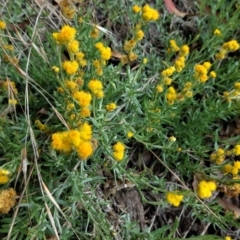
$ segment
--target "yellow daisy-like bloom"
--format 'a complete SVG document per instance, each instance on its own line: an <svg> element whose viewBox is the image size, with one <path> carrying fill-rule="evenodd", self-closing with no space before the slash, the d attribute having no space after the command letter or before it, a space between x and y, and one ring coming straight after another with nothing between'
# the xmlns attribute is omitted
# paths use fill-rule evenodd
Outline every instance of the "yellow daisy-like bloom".
<svg viewBox="0 0 240 240"><path fill-rule="evenodd" d="M173 192L168 192L166 196L167 202L174 206L174 207L178 207L182 201L184 197L183 195Z"/></svg>
<svg viewBox="0 0 240 240"><path fill-rule="evenodd" d="M16 202L16 198L17 196L16 191L12 188L8 188L10 189L2 190L0 193L0 213L3 214L7 214L14 206Z"/></svg>
<svg viewBox="0 0 240 240"><path fill-rule="evenodd" d="M77 147L77 151L78 155L79 156L81 160L85 160L91 156L93 152L93 147L91 142L89 141L85 141L87 142L83 142Z"/></svg>
<svg viewBox="0 0 240 240"><path fill-rule="evenodd" d="M98 98L99 98L103 95L100 95L104 92L102 91L103 87L102 82L96 79L93 79L89 81L88 86L88 87L93 94Z"/></svg>
<svg viewBox="0 0 240 240"><path fill-rule="evenodd" d="M223 239L226 240L231 240L233 239L229 236L227 236Z"/></svg>
<svg viewBox="0 0 240 240"><path fill-rule="evenodd" d="M0 20L0 29L2 30L6 29L6 23L4 21Z"/></svg>
<svg viewBox="0 0 240 240"><path fill-rule="evenodd" d="M185 66L185 58L184 57L180 57L178 58L177 58L174 64L175 68L177 72L181 72Z"/></svg>
<svg viewBox="0 0 240 240"><path fill-rule="evenodd" d="M99 50L101 57L102 60L106 61L110 59L111 57L111 48L107 47L104 46L102 42L99 42L95 44L95 47Z"/></svg>
<svg viewBox="0 0 240 240"><path fill-rule="evenodd" d="M139 13L141 11L141 7L137 5L134 5L132 8L133 12L135 13Z"/></svg>
<svg viewBox="0 0 240 240"><path fill-rule="evenodd" d="M91 94L83 91L76 91L78 92L74 92L73 97L78 103L81 107L88 107L91 103L92 98Z"/></svg>
<svg viewBox="0 0 240 240"><path fill-rule="evenodd" d="M77 62L78 61L72 60L74 61L64 61L62 65L63 68L65 72L69 75L73 75L77 73L79 66Z"/></svg>
<svg viewBox="0 0 240 240"><path fill-rule="evenodd" d="M71 80L66 80L65 79L64 84L68 90L69 89L71 91L77 90L78 88L78 84L75 82Z"/></svg>
<svg viewBox="0 0 240 240"><path fill-rule="evenodd" d="M115 103L110 103L106 105L106 110L110 112L115 110L117 106L116 105Z"/></svg>
<svg viewBox="0 0 240 240"><path fill-rule="evenodd" d="M59 45L60 44L66 44L74 40L76 33L76 29L71 27L67 25L66 25L64 26L63 26L59 33L53 33L53 37Z"/></svg>
<svg viewBox="0 0 240 240"><path fill-rule="evenodd" d="M208 71L211 67L213 65L209 62L204 62L203 65Z"/></svg>
<svg viewBox="0 0 240 240"><path fill-rule="evenodd" d="M69 44L68 42L67 48L70 53L77 53L79 50L79 42L76 40L71 41Z"/></svg>
<svg viewBox="0 0 240 240"><path fill-rule="evenodd" d="M8 170L2 169L0 167L0 184L7 184L5 183L9 182L10 178L9 179L10 172Z"/></svg>

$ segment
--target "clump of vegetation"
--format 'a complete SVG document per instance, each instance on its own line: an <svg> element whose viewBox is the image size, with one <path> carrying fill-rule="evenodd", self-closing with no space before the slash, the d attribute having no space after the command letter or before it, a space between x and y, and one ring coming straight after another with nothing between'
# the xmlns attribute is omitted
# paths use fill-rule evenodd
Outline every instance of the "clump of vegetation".
<svg viewBox="0 0 240 240"><path fill-rule="evenodd" d="M145 3L123 6L128 24L123 35L117 34L115 20L123 27L125 19L121 17L121 8L113 7L116 1L107 1L106 5L97 1L88 5L80 1L56 1L60 6L45 5L31 6L15 5L10 1L2 5L0 25L0 51L1 63L0 84L0 227L0 236L4 239L169 239L176 237L198 239L198 234L203 239L230 239L235 238L240 210L233 200L240 195L240 147L238 119L240 90L239 69L239 33L238 28L239 6L233 2L215 1L205 8L207 1L201 1L193 7L198 13L193 16L191 30L177 25L170 29L171 21L184 14L176 10L174 15L169 14L162 3L151 6ZM107 23L98 23L100 18L107 18ZM199 227L198 232L192 228L195 222ZM19 13L23 9L24 17ZM229 130L232 123L236 125Z"/></svg>

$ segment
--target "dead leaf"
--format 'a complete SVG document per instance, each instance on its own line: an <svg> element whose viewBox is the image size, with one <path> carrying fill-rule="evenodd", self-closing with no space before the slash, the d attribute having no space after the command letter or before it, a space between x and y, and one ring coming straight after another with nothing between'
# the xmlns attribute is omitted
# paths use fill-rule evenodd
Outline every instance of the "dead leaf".
<svg viewBox="0 0 240 240"><path fill-rule="evenodd" d="M240 208L238 208L238 207L227 200L222 198L218 198L218 202L220 206L221 205L226 211L233 211L235 218L239 218L240 216Z"/></svg>
<svg viewBox="0 0 240 240"><path fill-rule="evenodd" d="M164 0L165 5L169 13L172 13L178 16L183 18L184 17L187 15L188 15L188 13L182 12L177 9L175 5L172 1L173 0Z"/></svg>
<svg viewBox="0 0 240 240"><path fill-rule="evenodd" d="M123 53L112 50L111 52L111 56L117 58L118 59L122 59L125 55Z"/></svg>

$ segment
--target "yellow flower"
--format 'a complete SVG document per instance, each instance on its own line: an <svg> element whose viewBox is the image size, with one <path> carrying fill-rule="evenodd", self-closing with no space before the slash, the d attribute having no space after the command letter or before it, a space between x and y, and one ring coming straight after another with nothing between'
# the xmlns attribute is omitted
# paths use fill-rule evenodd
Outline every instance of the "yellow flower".
<svg viewBox="0 0 240 240"><path fill-rule="evenodd" d="M169 138L170 143L171 142L175 142L176 141L176 137L172 136L170 137Z"/></svg>
<svg viewBox="0 0 240 240"><path fill-rule="evenodd" d="M8 100L9 105L16 105L17 104L17 100L13 98L14 99L9 99L9 102Z"/></svg>
<svg viewBox="0 0 240 240"><path fill-rule="evenodd" d="M85 118L89 117L91 114L91 112L89 108L87 107L85 107L81 109L80 112L80 117Z"/></svg>
<svg viewBox="0 0 240 240"><path fill-rule="evenodd" d="M132 8L133 12L135 13L139 13L141 11L141 7L137 5L134 5Z"/></svg>
<svg viewBox="0 0 240 240"><path fill-rule="evenodd" d="M96 27L94 27L91 32L90 35L91 38L97 38L99 34L99 29Z"/></svg>
<svg viewBox="0 0 240 240"><path fill-rule="evenodd" d="M144 36L144 32L141 30L139 30L135 32L135 37L133 38L137 41L138 41L142 40Z"/></svg>
<svg viewBox="0 0 240 240"><path fill-rule="evenodd" d="M102 82L96 79L93 79L89 81L88 86L88 87L93 94L98 98L101 98L103 94L103 90L102 92L103 87Z"/></svg>
<svg viewBox="0 0 240 240"><path fill-rule="evenodd" d="M10 178L9 179L10 172L8 170L2 169L0 167L0 184L4 184L8 182L9 182Z"/></svg>
<svg viewBox="0 0 240 240"><path fill-rule="evenodd" d="M0 193L0 213L3 214L7 214L14 206L16 202L16 198L17 196L16 191L12 188L8 188L10 189L2 190Z"/></svg>
<svg viewBox="0 0 240 240"><path fill-rule="evenodd" d="M198 185L197 190L198 196L203 199L206 198L210 198L212 196L212 192L216 190L217 186L215 182L213 181L208 181L202 180Z"/></svg>
<svg viewBox="0 0 240 240"><path fill-rule="evenodd" d="M124 157L124 152L125 148L124 144L120 143L122 142L118 142L114 145L113 146L113 156L117 161L121 161Z"/></svg>
<svg viewBox="0 0 240 240"><path fill-rule="evenodd" d="M2 30L6 29L6 23L4 21L0 20L0 29Z"/></svg>
<svg viewBox="0 0 240 240"><path fill-rule="evenodd" d="M227 174L232 172L232 165L230 164L226 164L225 166L224 164L223 171L226 175Z"/></svg>
<svg viewBox="0 0 240 240"><path fill-rule="evenodd" d="M183 45L180 50L180 56L186 57L189 53L189 46L187 45Z"/></svg>
<svg viewBox="0 0 240 240"><path fill-rule="evenodd" d="M58 73L60 71L59 67L55 66L53 66L52 69L55 73Z"/></svg>
<svg viewBox="0 0 240 240"><path fill-rule="evenodd" d="M174 66L177 72L181 72L182 70L185 66L185 58L184 57L181 57L177 58L174 64Z"/></svg>
<svg viewBox="0 0 240 240"><path fill-rule="evenodd" d="M209 75L211 76L209 77L216 78L217 76L217 75L215 71L211 71Z"/></svg>
<svg viewBox="0 0 240 240"><path fill-rule="evenodd" d="M159 19L160 16L157 10L153 8L151 8L147 3L142 9L142 18L146 21L157 21L155 20Z"/></svg>
<svg viewBox="0 0 240 240"><path fill-rule="evenodd" d="M54 149L61 151L65 153L67 153L71 152L72 148L72 145L68 135L68 132L58 132L53 134L52 135L52 142L51 144Z"/></svg>
<svg viewBox="0 0 240 240"><path fill-rule="evenodd" d="M238 91L240 91L240 82L236 82L234 85L234 89Z"/></svg>
<svg viewBox="0 0 240 240"><path fill-rule="evenodd" d="M158 93L164 92L162 91L164 90L162 85L158 84L156 87Z"/></svg>
<svg viewBox="0 0 240 240"><path fill-rule="evenodd" d="M233 52L239 49L240 45L239 44L236 40L231 40L231 41L224 43L222 46L223 49L229 52Z"/></svg>
<svg viewBox="0 0 240 240"><path fill-rule="evenodd" d="M231 240L233 239L229 236L227 236L223 239L226 240Z"/></svg>
<svg viewBox="0 0 240 240"><path fill-rule="evenodd" d="M170 77L175 71L176 70L174 66L173 66L171 67L170 67L162 71L161 74L163 77Z"/></svg>
<svg viewBox="0 0 240 240"><path fill-rule="evenodd" d="M130 39L132 40L125 41L124 45L123 49L124 47L124 51L128 52L132 50L135 46L136 44L136 40L134 39Z"/></svg>
<svg viewBox="0 0 240 240"><path fill-rule="evenodd" d="M224 149L220 148L215 151L217 152L212 153L210 156L210 158L211 160L216 162L216 164L221 164L225 159L225 153Z"/></svg>
<svg viewBox="0 0 240 240"><path fill-rule="evenodd" d="M240 170L240 161L235 161L233 165L233 167L238 168L236 169Z"/></svg>
<svg viewBox="0 0 240 240"><path fill-rule="evenodd" d="M79 156L81 160L85 160L91 156L93 152L93 147L91 142L90 141L87 141L83 142L80 144L79 145L77 148L78 156Z"/></svg>
<svg viewBox="0 0 240 240"><path fill-rule="evenodd" d="M171 85L172 81L172 79L170 78L164 78L163 84L164 83L166 85Z"/></svg>
<svg viewBox="0 0 240 240"><path fill-rule="evenodd" d="M76 74L77 72L79 67L78 63L74 60L72 61L64 61L62 65L63 68L67 74L72 75Z"/></svg>
<svg viewBox="0 0 240 240"><path fill-rule="evenodd" d="M127 136L128 138L132 138L134 135L130 130L128 133L127 131Z"/></svg>
<svg viewBox="0 0 240 240"><path fill-rule="evenodd" d="M44 131L46 131L46 127L47 129L46 124L43 124L40 120L36 120L35 123L35 124L39 130Z"/></svg>
<svg viewBox="0 0 240 240"><path fill-rule="evenodd" d="M66 25L64 26L63 26L59 33L53 33L53 38L58 42L56 43L62 44L66 44L72 41L75 37L76 33L76 29L71 27L67 25Z"/></svg>
<svg viewBox="0 0 240 240"><path fill-rule="evenodd" d="M104 46L102 42L99 42L95 44L95 47L99 50L101 57L102 60L106 61L110 59L111 57L111 48L107 47Z"/></svg>
<svg viewBox="0 0 240 240"><path fill-rule="evenodd" d="M83 141L90 141L92 138L92 126L90 125L86 122L85 122L79 127L80 137Z"/></svg>
<svg viewBox="0 0 240 240"><path fill-rule="evenodd" d="M170 40L169 44L170 42L170 48L172 52L178 52L180 48L178 46L175 40Z"/></svg>
<svg viewBox="0 0 240 240"><path fill-rule="evenodd" d="M106 105L106 110L111 112L112 110L113 112L116 108L117 107L115 103L111 103Z"/></svg>
<svg viewBox="0 0 240 240"><path fill-rule="evenodd" d="M78 100L78 104L82 107L88 107L91 103L92 98L91 94L83 91L76 91L78 92L74 92L73 97L77 102Z"/></svg>
<svg viewBox="0 0 240 240"><path fill-rule="evenodd" d="M80 131L76 130L70 130L68 133L69 140L73 146L77 147L82 142L81 137Z"/></svg>
<svg viewBox="0 0 240 240"><path fill-rule="evenodd" d="M174 206L174 207L178 207L183 199L184 196L180 194L173 192L168 192L166 196L167 202Z"/></svg>
<svg viewBox="0 0 240 240"><path fill-rule="evenodd" d="M67 46L69 52L72 53L77 53L79 50L79 42L76 40L72 40L74 41L69 42Z"/></svg>
<svg viewBox="0 0 240 240"><path fill-rule="evenodd" d="M177 94L175 89L173 88L175 87L169 87L167 92L166 97L168 101L169 104L172 104L177 98Z"/></svg>
<svg viewBox="0 0 240 240"><path fill-rule="evenodd" d="M209 62L204 62L203 65L208 71L211 67L213 65Z"/></svg>
<svg viewBox="0 0 240 240"><path fill-rule="evenodd" d="M233 150L233 152L236 156L240 155L240 145L236 145Z"/></svg>
<svg viewBox="0 0 240 240"><path fill-rule="evenodd" d="M215 29L213 33L215 35L221 35L222 34L220 30L219 29Z"/></svg>
<svg viewBox="0 0 240 240"><path fill-rule="evenodd" d="M65 79L64 84L68 90L69 89L71 91L73 91L77 89L78 87L77 83L71 80L66 80Z"/></svg>

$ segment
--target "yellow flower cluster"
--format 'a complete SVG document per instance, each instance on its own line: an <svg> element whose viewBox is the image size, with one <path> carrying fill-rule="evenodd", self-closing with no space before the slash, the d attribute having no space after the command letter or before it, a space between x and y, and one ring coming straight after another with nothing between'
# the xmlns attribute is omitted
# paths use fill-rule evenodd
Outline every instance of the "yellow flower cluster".
<svg viewBox="0 0 240 240"><path fill-rule="evenodd" d="M61 2L60 0L60 4L59 2L61 12L65 18L69 19L73 19L76 12L76 10L74 8L72 1L68 0L62 0Z"/></svg>
<svg viewBox="0 0 240 240"><path fill-rule="evenodd" d="M71 27L67 25L64 25L60 31L59 33L53 33L53 37L57 43L62 45L67 44L74 40L76 33L76 29Z"/></svg>
<svg viewBox="0 0 240 240"><path fill-rule="evenodd" d="M174 87L170 86L167 91L166 96L167 100L169 104L173 104L174 102L177 98L177 93Z"/></svg>
<svg viewBox="0 0 240 240"><path fill-rule="evenodd" d="M73 99L77 101L78 105L81 107L80 116L83 118L89 117L91 113L90 108L90 106L92 98L91 94L87 92L83 91L74 91L72 95Z"/></svg>
<svg viewBox="0 0 240 240"><path fill-rule="evenodd" d="M47 129L47 128L46 124L43 124L40 120L36 120L35 123L35 124L40 131L44 131L44 133Z"/></svg>
<svg viewBox="0 0 240 240"><path fill-rule="evenodd" d="M99 42L95 44L95 46L98 50L100 52L101 58L103 61L106 61L110 59L111 57L111 48L107 47L104 46L102 42Z"/></svg>
<svg viewBox="0 0 240 240"><path fill-rule="evenodd" d="M0 213L3 214L7 214L14 206L16 202L16 198L17 196L16 191L12 188L8 188L10 189L2 190L0 193Z"/></svg>
<svg viewBox="0 0 240 240"><path fill-rule="evenodd" d="M221 164L225 159L225 153L224 149L220 148L218 149L210 155L210 159L216 163L217 164Z"/></svg>
<svg viewBox="0 0 240 240"><path fill-rule="evenodd" d="M167 202L174 206L174 207L178 207L182 201L184 197L184 196L178 193L174 192L168 192L166 196L166 198Z"/></svg>
<svg viewBox="0 0 240 240"><path fill-rule="evenodd" d="M142 9L142 16L143 20L148 22L149 21L154 21L158 20L160 16L157 10L153 8L151 8L147 3Z"/></svg>
<svg viewBox="0 0 240 240"><path fill-rule="evenodd" d="M217 186L215 182L213 181L208 181L202 180L198 185L197 190L198 196L203 199L205 198L209 198L212 196L213 190L214 192L217 188Z"/></svg>
<svg viewBox="0 0 240 240"><path fill-rule="evenodd" d="M0 30L2 30L6 29L6 23L4 21L0 20Z"/></svg>
<svg viewBox="0 0 240 240"><path fill-rule="evenodd" d="M238 40L232 40L227 42L226 42L222 45L220 50L218 51L220 52L215 55L215 56L217 60L221 60L224 59L229 52L233 52L238 50L240 46L238 42L236 41Z"/></svg>
<svg viewBox="0 0 240 240"><path fill-rule="evenodd" d="M125 147L123 143L119 142L118 142L114 145L113 146L113 157L118 161L119 161L123 160L124 156Z"/></svg>
<svg viewBox="0 0 240 240"><path fill-rule="evenodd" d="M190 82L186 82L184 85L184 87L180 93L179 92L177 96L178 100L182 101L186 98L191 98L193 94L193 92L191 88L192 88L192 83Z"/></svg>
<svg viewBox="0 0 240 240"><path fill-rule="evenodd" d="M63 68L68 75L73 75L77 73L79 66L77 61L73 60L74 61L64 61L62 65Z"/></svg>
<svg viewBox="0 0 240 240"><path fill-rule="evenodd" d="M235 145L234 150L233 148L233 152L236 156L240 155L240 145Z"/></svg>
<svg viewBox="0 0 240 240"><path fill-rule="evenodd" d="M115 103L110 103L106 105L106 110L110 112L115 110L117 106L116 105Z"/></svg>
<svg viewBox="0 0 240 240"><path fill-rule="evenodd" d="M57 150L65 153L69 153L73 151L71 150L76 150L80 159L85 160L91 156L94 150L93 147L91 140L92 142L92 126L85 122L77 129L61 132L54 133L52 136L52 147Z"/></svg>
<svg viewBox="0 0 240 240"><path fill-rule="evenodd" d="M223 95L225 99L229 102L232 100L236 99L237 100L239 99L240 95L240 82L236 82L234 85L233 90L232 90L229 92L224 92ZM240 154L240 149L239 152Z"/></svg>
<svg viewBox="0 0 240 240"><path fill-rule="evenodd" d="M178 52L180 49L175 40L170 40L169 43L170 47L168 51L174 52Z"/></svg>
<svg viewBox="0 0 240 240"><path fill-rule="evenodd" d="M213 71L210 72L210 74L208 77L208 72L212 65L210 62L204 62L202 65L200 64L195 65L194 69L195 73L194 75L195 79L196 79L202 83L205 83L209 78L209 76L212 77L212 78L216 78L216 73Z"/></svg>
<svg viewBox="0 0 240 240"><path fill-rule="evenodd" d="M240 161L234 161L234 163L232 164L228 164L224 165L223 170L223 172L227 174L228 173L230 173L235 176L236 175L239 173L240 167Z"/></svg>
<svg viewBox="0 0 240 240"><path fill-rule="evenodd" d="M140 13L141 11L141 16L143 20L147 22L150 21L154 21L158 20L160 16L157 10L153 8L152 8L147 4L145 5L141 8L140 6L136 5L133 6L132 9L134 13Z"/></svg>
<svg viewBox="0 0 240 240"><path fill-rule="evenodd" d="M9 179L10 172L7 170L0 168L0 184L7 184L5 183L9 182L10 178Z"/></svg>
<svg viewBox="0 0 240 240"><path fill-rule="evenodd" d="M88 87L92 93L92 94L98 98L102 98L104 95L103 91L103 87L102 82L96 79L93 79L89 81L88 86Z"/></svg>

